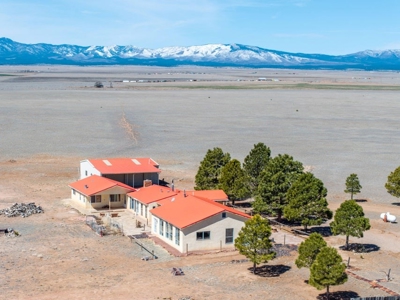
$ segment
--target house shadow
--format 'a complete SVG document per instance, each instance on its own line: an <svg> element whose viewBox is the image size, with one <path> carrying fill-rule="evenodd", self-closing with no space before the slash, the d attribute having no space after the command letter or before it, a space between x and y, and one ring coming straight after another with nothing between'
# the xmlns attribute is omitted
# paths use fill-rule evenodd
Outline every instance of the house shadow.
<svg viewBox="0 0 400 300"><path fill-rule="evenodd" d="M390 204L397 206L400 206L400 202L394 202Z"/></svg>
<svg viewBox="0 0 400 300"><path fill-rule="evenodd" d="M280 264L278 265L264 265L256 268L256 272L255 275L262 277L278 277L282 274L290 270L291 268L292 267ZM253 267L251 267L247 269L250 271L253 272Z"/></svg>
<svg viewBox="0 0 400 300"><path fill-rule="evenodd" d="M316 232L317 233L321 234L321 235L326 237L328 236L332 236L332 234L330 226L320 226L316 227L313 227L309 229L309 232L312 233Z"/></svg>
<svg viewBox="0 0 400 300"><path fill-rule="evenodd" d="M338 247L342 250L347 251L351 251L357 253L368 253L378 251L380 250L380 247L374 244L369 244L353 243L349 243L349 246L346 250L345 245Z"/></svg>
<svg viewBox="0 0 400 300"><path fill-rule="evenodd" d="M330 295L329 299L332 300L340 300L347 299L358 298L360 297L359 294L353 291L338 291L336 292L331 292ZM323 294L319 294L316 299L321 300L327 300L326 293L321 293Z"/></svg>
<svg viewBox="0 0 400 300"><path fill-rule="evenodd" d="M170 185L170 183L164 180L164 178L160 179L159 180L159 185L161 186L165 186L166 187Z"/></svg>

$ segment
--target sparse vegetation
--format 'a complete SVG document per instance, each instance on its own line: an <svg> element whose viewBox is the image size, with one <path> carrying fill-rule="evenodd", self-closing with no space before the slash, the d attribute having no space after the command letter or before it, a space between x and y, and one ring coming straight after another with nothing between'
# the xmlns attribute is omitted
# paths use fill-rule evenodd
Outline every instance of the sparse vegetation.
<svg viewBox="0 0 400 300"><path fill-rule="evenodd" d="M94 85L94 87L99 88L103 88L104 86L102 82L98 81L96 81Z"/></svg>

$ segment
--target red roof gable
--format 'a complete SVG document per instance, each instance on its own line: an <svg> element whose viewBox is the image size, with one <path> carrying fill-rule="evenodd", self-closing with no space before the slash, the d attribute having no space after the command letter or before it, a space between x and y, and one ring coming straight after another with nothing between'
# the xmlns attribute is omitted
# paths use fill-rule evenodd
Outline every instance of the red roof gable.
<svg viewBox="0 0 400 300"><path fill-rule="evenodd" d="M103 177L95 175L90 176L72 183L69 186L74 189L85 195L89 196L94 195L101 192L106 190L117 186L126 189L128 193L136 190L134 188L120 182L116 181Z"/></svg>
<svg viewBox="0 0 400 300"><path fill-rule="evenodd" d="M246 214L208 199L198 198L189 194L185 197L183 193L179 193L175 196L158 202L161 206L158 207L151 210L152 214L168 222L181 229L192 225L222 212L229 212L246 218L250 218L250 216Z"/></svg>
<svg viewBox="0 0 400 300"><path fill-rule="evenodd" d="M172 192L171 188L158 185L150 185L152 186L145 187L138 189L134 192L130 193L127 195L133 198L144 204L148 204L170 197L175 196L175 195L180 192L176 190Z"/></svg>
<svg viewBox="0 0 400 300"><path fill-rule="evenodd" d="M89 159L88 161L102 174L117 174L140 173L158 173L162 172L158 168L159 165L151 158L109 158L107 159Z"/></svg>

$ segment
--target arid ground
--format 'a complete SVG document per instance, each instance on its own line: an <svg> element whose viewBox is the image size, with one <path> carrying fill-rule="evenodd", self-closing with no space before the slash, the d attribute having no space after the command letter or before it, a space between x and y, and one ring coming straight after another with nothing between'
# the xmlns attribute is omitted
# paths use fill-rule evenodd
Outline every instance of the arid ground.
<svg viewBox="0 0 400 300"><path fill-rule="evenodd" d="M77 179L79 161L86 158L150 156L160 163L165 181L174 180L179 188L191 188L198 165L208 148L219 147L241 161L256 143L263 142L271 148L273 154L288 153L308 167L327 187L330 206L335 210L348 196L343 191L346 177L351 173L358 173L363 189L356 197L371 220L372 228L363 239L350 239L373 248L372 252L361 254L341 252L344 260L351 256L352 272L400 294L400 237L398 224L383 223L379 218L380 213L389 211L400 217L399 200L389 195L384 187L388 174L400 165L400 128L399 117L400 74L395 72L315 71L181 67L177 68L126 67L0 66L0 209L17 202L35 202L45 208L45 213L27 218L7 218L0 215L0 228L11 227L22 234L14 239L0 236L0 282L2 286L1 299L111 299L177 299L189 296L193 299L315 299L322 292L306 284L309 272L293 265L297 253L268 262L269 270L256 277L250 272L251 263L232 264L231 261L244 258L234 252L190 256L181 258L169 257L147 262L142 261L140 249L123 236L98 237L83 223L84 217L72 209L63 205L61 200L69 197L68 184ZM349 281L344 285L330 288L338 296L390 296L387 292L371 287L370 283L349 276ZM171 266L185 269L186 276L175 277L170 274ZM344 236L326 238L336 248L344 243ZM389 282L382 280L390 267L393 279ZM94 88L95 81L102 81L104 88ZM256 81L263 76L269 81Z"/></svg>

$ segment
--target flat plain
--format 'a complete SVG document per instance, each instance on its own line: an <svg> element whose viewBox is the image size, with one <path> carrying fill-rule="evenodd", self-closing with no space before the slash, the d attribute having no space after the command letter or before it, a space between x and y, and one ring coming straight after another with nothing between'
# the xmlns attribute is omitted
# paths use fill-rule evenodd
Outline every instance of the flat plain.
<svg viewBox="0 0 400 300"><path fill-rule="evenodd" d="M0 227L13 227L21 232L21 238L0 238L1 267L4 292L0 298L42 299L103 297L146 299L178 298L188 295L196 299L315 299L321 292L305 284L308 270L297 270L293 262L295 257L285 257L272 261L271 265L289 266L289 270L276 277L256 277L250 274L248 265L230 265L230 261L239 256L234 252L174 259L167 262L143 263L123 237L98 238L85 227L82 217L61 204L61 199L69 197L68 184L77 179L79 161L86 158L150 156L161 164L162 176L168 181L174 180L179 188L192 188L199 163L208 149L218 146L242 162L255 143L262 142L271 148L273 157L279 153L288 153L308 167L327 186L330 205L334 210L348 196L343 192L345 179L351 173L357 173L363 188L356 198L368 201L361 202L374 227L359 242L379 245L379 251L352 258L362 275L375 281L381 278L384 270L398 265L400 241L397 224L386 224L379 221L379 213L388 211L400 217L398 201L386 192L384 185L390 172L400 165L400 128L399 117L400 74L395 72L277 70L185 67L167 68L123 66L103 67L37 66L0 66L0 206L5 207L15 202L37 202L45 208L45 214L23 219L0 218ZM350 295L387 295L352 277L344 286L334 287L333 291L348 291ZM185 278L172 278L167 270L173 266L190 267ZM400 281L396 279L386 284L392 289L400 293ZM330 244L337 246L343 243L343 237L329 237ZM101 81L105 88L94 88L95 81Z"/></svg>

